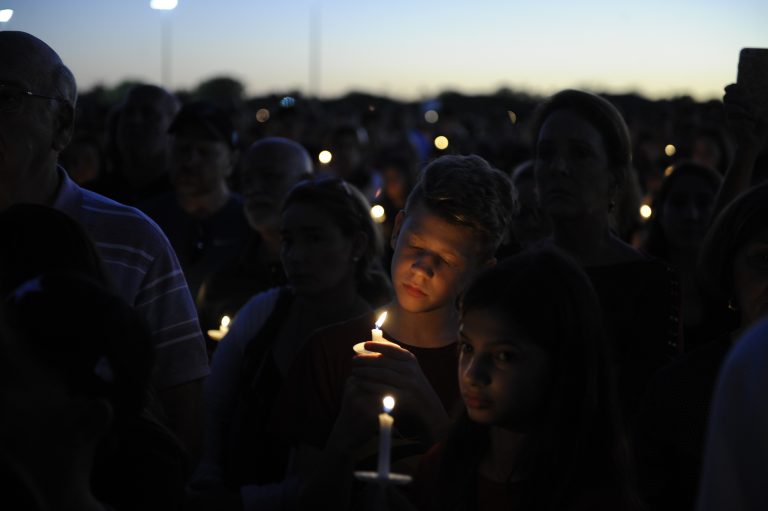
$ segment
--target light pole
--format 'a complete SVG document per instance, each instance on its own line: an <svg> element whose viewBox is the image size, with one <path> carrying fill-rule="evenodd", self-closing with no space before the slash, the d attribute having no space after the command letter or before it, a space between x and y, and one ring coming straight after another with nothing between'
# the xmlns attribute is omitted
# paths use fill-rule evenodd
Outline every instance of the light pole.
<svg viewBox="0 0 768 511"><path fill-rule="evenodd" d="M0 11L0 30L4 29L6 25L10 20L12 18L14 11L11 9L3 9L1 10Z"/></svg>
<svg viewBox="0 0 768 511"><path fill-rule="evenodd" d="M170 88L170 72L171 50L171 20L169 12L163 12L162 17L161 50L161 76L163 87ZM178 4L178 0L150 0L150 8L162 11L171 11L176 8Z"/></svg>

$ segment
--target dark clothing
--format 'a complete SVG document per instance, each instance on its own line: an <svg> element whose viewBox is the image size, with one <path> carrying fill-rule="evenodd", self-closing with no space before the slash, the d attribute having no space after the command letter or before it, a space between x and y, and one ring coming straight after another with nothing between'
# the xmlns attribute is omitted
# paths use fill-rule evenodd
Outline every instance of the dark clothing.
<svg viewBox="0 0 768 511"><path fill-rule="evenodd" d="M611 265L585 268L599 298L605 319L607 333L616 363L619 395L623 415L627 421L631 418L649 380L658 369L670 362L678 351L680 332L680 292L676 271L661 260L647 259Z"/></svg>
<svg viewBox="0 0 768 511"><path fill-rule="evenodd" d="M359 342L370 340L375 318L372 313L321 330L311 337L294 364L287 382L282 411L275 426L291 437L291 442L295 444L305 444L320 448L324 446L341 408L345 383L351 372L354 345ZM421 348L407 345L392 338L384 330L384 337L408 350L417 358L419 365L447 411L453 411L460 398L457 375L458 355L455 344L439 348ZM393 412L394 422L392 462L424 453L430 446L422 426L411 416L396 407ZM370 460L363 461L364 467L375 463L375 453Z"/></svg>
<svg viewBox="0 0 768 511"><path fill-rule="evenodd" d="M706 431L712 397L720 367L731 345L730 338L726 335L691 352L658 372L652 380L638 415L634 433L636 456L642 492L652 510L679 510L694 509L703 458Z"/></svg>
<svg viewBox="0 0 768 511"><path fill-rule="evenodd" d="M213 214L204 218L192 216L182 209L175 195L170 192L140 205L141 209L157 223L165 233L176 253L193 297L197 296L198 291L205 278L217 271L233 266L244 249L250 232L250 228L244 215L242 199L234 193L225 205Z"/></svg>
<svg viewBox="0 0 768 511"><path fill-rule="evenodd" d="M203 330L219 328L221 316L227 315L231 317L252 297L266 290L285 285L287 281L280 261L268 261L264 255L262 238L254 231L250 231L243 251L237 255L237 259L233 265L215 272L207 277L200 288L196 300L200 323Z"/></svg>

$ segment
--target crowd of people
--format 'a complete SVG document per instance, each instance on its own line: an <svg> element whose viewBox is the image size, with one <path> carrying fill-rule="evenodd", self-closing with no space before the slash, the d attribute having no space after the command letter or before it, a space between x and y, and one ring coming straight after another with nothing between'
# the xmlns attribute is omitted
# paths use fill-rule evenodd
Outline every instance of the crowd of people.
<svg viewBox="0 0 768 511"><path fill-rule="evenodd" d="M357 95L336 101L179 97L157 85L137 84L107 110L79 100L75 78L53 49L30 33L3 31L0 35L0 289L0 475L7 484L3 500L18 510L286 510L310 508L380 510L608 510L761 509L768 452L764 441L768 298L768 112L739 84L728 85L723 103L651 102L569 89L541 99L504 92L493 98L444 97L416 105Z"/></svg>

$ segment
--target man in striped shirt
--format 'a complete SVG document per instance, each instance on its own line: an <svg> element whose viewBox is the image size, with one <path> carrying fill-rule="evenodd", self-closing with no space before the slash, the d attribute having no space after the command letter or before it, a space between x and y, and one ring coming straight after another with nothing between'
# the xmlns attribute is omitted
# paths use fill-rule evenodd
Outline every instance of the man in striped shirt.
<svg viewBox="0 0 768 511"><path fill-rule="evenodd" d="M208 373L208 361L193 302L175 254L160 229L139 211L78 187L57 164L58 155L68 144L73 132L76 87L74 78L54 50L35 37L22 32L2 31L0 35L0 211L16 203L32 203L49 205L66 213L82 224L97 246L117 290L125 300L142 314L151 329L155 348L155 371L154 384L170 425L194 456L198 450L202 380Z"/></svg>

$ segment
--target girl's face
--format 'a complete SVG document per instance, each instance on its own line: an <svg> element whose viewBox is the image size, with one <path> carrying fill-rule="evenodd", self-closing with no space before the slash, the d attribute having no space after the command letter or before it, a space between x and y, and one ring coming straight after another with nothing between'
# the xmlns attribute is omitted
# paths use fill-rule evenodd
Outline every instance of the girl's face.
<svg viewBox="0 0 768 511"><path fill-rule="evenodd" d="M541 126L536 147L535 174L540 203L543 209L553 218L569 218L578 217L597 212L608 214L609 206L615 192L616 184L610 169L608 156L602 135L593 125L571 110L566 109L553 111Z"/></svg>
<svg viewBox="0 0 768 511"><path fill-rule="evenodd" d="M299 295L314 296L333 290L348 279L354 279L356 263L353 259L356 255L353 239L346 237L330 215L314 205L298 202L289 206L283 213L281 259L289 282Z"/></svg>
<svg viewBox="0 0 768 511"><path fill-rule="evenodd" d="M665 236L670 245L684 249L694 249L699 247L705 234L713 208L716 190L704 179L690 175L680 177L669 192L662 206L661 223Z"/></svg>
<svg viewBox="0 0 768 511"><path fill-rule="evenodd" d="M505 320L495 311L478 309L465 312L459 334L459 380L461 393L470 419L483 425L493 425L515 430L523 430L536 419L545 402L550 380L550 358L547 352L533 342L519 327Z"/></svg>

